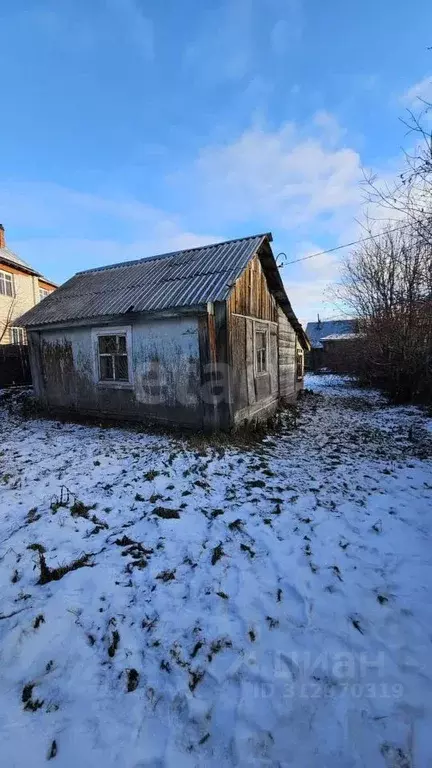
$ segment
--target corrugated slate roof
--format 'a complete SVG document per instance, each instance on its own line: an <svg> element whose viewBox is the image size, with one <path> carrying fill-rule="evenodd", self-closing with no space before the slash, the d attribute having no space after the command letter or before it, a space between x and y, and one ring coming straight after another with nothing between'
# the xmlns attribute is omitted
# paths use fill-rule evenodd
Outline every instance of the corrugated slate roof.
<svg viewBox="0 0 432 768"><path fill-rule="evenodd" d="M56 284L46 278L25 261L7 247L0 248L0 265L2 264L24 270L27 274L33 275L50 284L51 285L56 286Z"/></svg>
<svg viewBox="0 0 432 768"><path fill-rule="evenodd" d="M306 333L311 343L312 348L322 348L322 340L331 337L339 337L348 334L355 334L357 331L357 321L353 319L345 319L343 320L337 320L313 322L309 322L306 327Z"/></svg>
<svg viewBox="0 0 432 768"><path fill-rule="evenodd" d="M260 234L254 236L112 265L80 272L19 319L20 324L30 327L107 316L120 315L130 312L154 312L166 309L190 307L227 299L234 283L256 251L266 239L271 240L271 234Z"/></svg>
<svg viewBox="0 0 432 768"><path fill-rule="evenodd" d="M305 349L309 349L309 341L290 304L270 246L272 238L271 232L248 237L170 253L134 261L130 261L80 272L15 322L27 327L37 327L56 323L63 325L79 320L89 320L132 313L145 313L204 306L209 302L223 301L227 299L236 281L260 247L260 256L270 289L291 323Z"/></svg>
<svg viewBox="0 0 432 768"><path fill-rule="evenodd" d="M31 267L29 264L19 257L12 251L8 247L0 248L0 261L10 264L10 265L19 267L34 275L42 277L42 275Z"/></svg>

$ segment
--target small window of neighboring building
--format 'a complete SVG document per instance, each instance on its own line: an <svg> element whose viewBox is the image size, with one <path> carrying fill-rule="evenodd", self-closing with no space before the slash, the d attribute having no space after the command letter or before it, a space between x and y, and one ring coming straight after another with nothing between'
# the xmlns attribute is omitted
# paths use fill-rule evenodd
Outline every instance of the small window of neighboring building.
<svg viewBox="0 0 432 768"><path fill-rule="evenodd" d="M268 368L268 333L266 328L262 326L257 326L255 330L255 369L257 374L262 374L267 372Z"/></svg>
<svg viewBox="0 0 432 768"><path fill-rule="evenodd" d="M7 296L13 297L15 295L14 288L14 283L13 276L11 273L0 271L0 294Z"/></svg>
<svg viewBox="0 0 432 768"><path fill-rule="evenodd" d="M110 383L110 382L127 383L131 383L131 370L130 366L131 360L130 337L131 339L130 329L126 328L124 329L106 330L94 331L97 347L97 377L99 382Z"/></svg>
<svg viewBox="0 0 432 768"><path fill-rule="evenodd" d="M44 288L39 287L39 299L40 301L50 294L50 291Z"/></svg>
<svg viewBox="0 0 432 768"><path fill-rule="evenodd" d="M10 331L10 335L11 343L17 345L23 345L27 344L27 340L26 333L25 329L20 327L11 327Z"/></svg>
<svg viewBox="0 0 432 768"><path fill-rule="evenodd" d="M297 349L296 365L297 367L297 379L299 380L303 379L304 375L304 357L303 350L301 349Z"/></svg>

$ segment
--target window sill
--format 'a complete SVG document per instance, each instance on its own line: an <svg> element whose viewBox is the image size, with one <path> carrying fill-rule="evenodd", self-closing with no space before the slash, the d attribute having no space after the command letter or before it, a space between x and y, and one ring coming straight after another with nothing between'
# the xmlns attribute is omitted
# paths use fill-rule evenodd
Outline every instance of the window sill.
<svg viewBox="0 0 432 768"><path fill-rule="evenodd" d="M97 387L103 389L105 388L110 389L133 389L133 385L131 382L121 381L111 381L108 380L104 381L97 381Z"/></svg>
<svg viewBox="0 0 432 768"><path fill-rule="evenodd" d="M255 372L255 377L257 378L264 377L269 375L269 373L268 371L265 371L261 372Z"/></svg>

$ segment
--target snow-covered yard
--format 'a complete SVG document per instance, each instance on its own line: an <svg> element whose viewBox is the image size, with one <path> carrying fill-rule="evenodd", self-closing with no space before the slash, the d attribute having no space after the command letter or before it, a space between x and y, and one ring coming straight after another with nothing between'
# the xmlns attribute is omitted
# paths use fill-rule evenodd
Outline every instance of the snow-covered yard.
<svg viewBox="0 0 432 768"><path fill-rule="evenodd" d="M190 768L197 766L294 766L298 768L425 768L432 764L432 500L431 423L418 409L387 407L376 393L356 391L337 379L329 387L329 377L310 377L307 385L317 392L304 398L295 427L289 417L279 433L249 447L182 440L136 431L26 419L5 407L0 410L0 664L1 764L8 768L38 768L50 760L63 768Z"/></svg>

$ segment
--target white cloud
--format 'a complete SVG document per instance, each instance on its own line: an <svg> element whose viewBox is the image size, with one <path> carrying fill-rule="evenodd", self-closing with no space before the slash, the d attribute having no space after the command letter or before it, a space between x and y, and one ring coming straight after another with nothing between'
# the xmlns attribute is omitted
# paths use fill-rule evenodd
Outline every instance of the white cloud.
<svg viewBox="0 0 432 768"><path fill-rule="evenodd" d="M290 279L285 277L284 282L285 288L297 317L304 326L310 321L316 319L318 312L322 318L335 313L335 308L334 303L328 294L329 284L328 280L318 280L306 282Z"/></svg>
<svg viewBox="0 0 432 768"><path fill-rule="evenodd" d="M329 114L320 112L305 129L293 123L286 123L277 129L250 128L230 144L207 147L202 150L195 165L192 184L197 190L198 205L212 206L223 221L246 221L250 219L260 219L273 226L291 230L313 224L328 231L336 231L341 225L341 218L352 218L354 210L357 214L361 199L358 183L361 178L360 157L354 149L336 146L342 135L336 120ZM186 176L191 180L190 170Z"/></svg>
<svg viewBox="0 0 432 768"><path fill-rule="evenodd" d="M406 106L413 107L418 106L419 100L422 100L428 102L432 102L432 75L429 75L416 83L403 93L401 100Z"/></svg>

